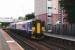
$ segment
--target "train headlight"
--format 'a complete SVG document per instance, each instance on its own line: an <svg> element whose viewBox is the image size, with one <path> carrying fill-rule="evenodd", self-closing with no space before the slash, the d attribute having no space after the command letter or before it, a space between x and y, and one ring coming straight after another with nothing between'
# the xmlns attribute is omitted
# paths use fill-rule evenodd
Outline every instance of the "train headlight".
<svg viewBox="0 0 75 50"><path fill-rule="evenodd" d="M42 27L42 31L45 31L45 27Z"/></svg>
<svg viewBox="0 0 75 50"><path fill-rule="evenodd" d="M32 27L32 32L36 31L35 30L35 27Z"/></svg>

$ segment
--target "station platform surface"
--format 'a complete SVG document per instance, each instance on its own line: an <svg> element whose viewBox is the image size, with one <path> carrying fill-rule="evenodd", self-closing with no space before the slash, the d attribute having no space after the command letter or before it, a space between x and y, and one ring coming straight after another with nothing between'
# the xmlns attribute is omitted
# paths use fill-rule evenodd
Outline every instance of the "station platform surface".
<svg viewBox="0 0 75 50"><path fill-rule="evenodd" d="M24 49L14 40L8 35L9 34L4 31L5 30L0 29L0 50L26 50Z"/></svg>
<svg viewBox="0 0 75 50"><path fill-rule="evenodd" d="M73 36L71 36L61 35L49 33L44 33L44 35L52 37L58 38L71 41L75 41L75 37Z"/></svg>

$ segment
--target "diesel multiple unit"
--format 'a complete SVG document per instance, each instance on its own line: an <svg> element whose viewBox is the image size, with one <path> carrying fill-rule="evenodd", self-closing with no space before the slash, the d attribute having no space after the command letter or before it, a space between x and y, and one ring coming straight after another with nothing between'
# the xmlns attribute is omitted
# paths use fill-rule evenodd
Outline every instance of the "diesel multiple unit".
<svg viewBox="0 0 75 50"><path fill-rule="evenodd" d="M11 31L16 32L29 38L40 39L44 37L43 35L45 34L43 34L45 31L45 25L44 21L36 20L30 19L32 20L28 20L20 22L15 23L11 23L9 27Z"/></svg>

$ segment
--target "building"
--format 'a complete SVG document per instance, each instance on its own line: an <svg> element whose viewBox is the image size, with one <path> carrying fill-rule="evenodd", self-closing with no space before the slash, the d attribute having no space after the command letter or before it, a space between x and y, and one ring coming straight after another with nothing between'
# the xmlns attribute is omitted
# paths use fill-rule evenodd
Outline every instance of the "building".
<svg viewBox="0 0 75 50"><path fill-rule="evenodd" d="M48 24L56 24L56 23L58 20L58 0L35 0L35 14L36 18L43 20Z"/></svg>
<svg viewBox="0 0 75 50"><path fill-rule="evenodd" d="M60 6L60 1L62 0L35 0L35 14L36 18L37 18L46 22L46 24L52 24L53 25L61 23L64 24L62 23L67 23L65 22L64 22L63 18L64 14L63 10ZM66 14L65 13L65 15L66 15ZM66 21L66 20L65 19L65 21Z"/></svg>

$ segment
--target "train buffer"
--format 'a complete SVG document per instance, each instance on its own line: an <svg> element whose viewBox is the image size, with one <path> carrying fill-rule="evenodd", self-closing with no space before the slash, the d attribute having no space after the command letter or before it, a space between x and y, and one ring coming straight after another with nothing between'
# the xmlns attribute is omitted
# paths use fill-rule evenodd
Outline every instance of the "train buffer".
<svg viewBox="0 0 75 50"><path fill-rule="evenodd" d="M19 44L8 35L9 34L4 31L5 30L0 29L0 50L24 50Z"/></svg>

